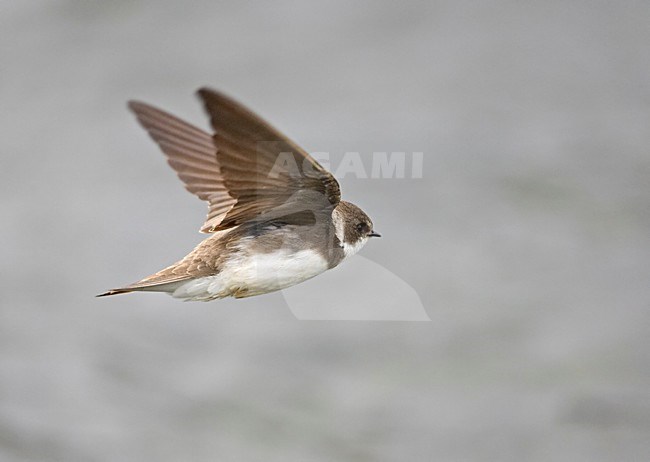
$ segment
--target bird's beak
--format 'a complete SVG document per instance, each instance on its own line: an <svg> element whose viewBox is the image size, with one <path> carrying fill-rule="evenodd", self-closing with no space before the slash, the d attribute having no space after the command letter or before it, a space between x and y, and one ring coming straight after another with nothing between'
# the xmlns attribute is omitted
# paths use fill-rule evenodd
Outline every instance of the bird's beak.
<svg viewBox="0 0 650 462"><path fill-rule="evenodd" d="M370 231L372 232L367 235L370 237L381 237L381 234L378 233L373 230L374 231Z"/></svg>

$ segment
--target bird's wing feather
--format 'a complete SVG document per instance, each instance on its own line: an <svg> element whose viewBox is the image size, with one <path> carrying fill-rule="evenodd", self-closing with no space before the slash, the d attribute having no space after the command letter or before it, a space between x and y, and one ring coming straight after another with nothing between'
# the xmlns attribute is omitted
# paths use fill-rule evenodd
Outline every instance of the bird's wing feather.
<svg viewBox="0 0 650 462"><path fill-rule="evenodd" d="M211 135L161 110L142 102L131 101L128 106L134 113L141 124L166 155L169 164L176 172L185 185L186 189L208 203L209 207L207 218L200 232L213 232L215 227L219 224L236 202L229 194L225 185L216 156L216 150Z"/></svg>
<svg viewBox="0 0 650 462"><path fill-rule="evenodd" d="M340 189L337 180L305 151L296 144L244 106L219 92L204 88L197 91L210 117L210 121L215 133L213 137L217 152L217 159L228 194L237 201L215 229L226 229L253 220L265 220L305 210L317 213L332 211L340 200Z"/></svg>

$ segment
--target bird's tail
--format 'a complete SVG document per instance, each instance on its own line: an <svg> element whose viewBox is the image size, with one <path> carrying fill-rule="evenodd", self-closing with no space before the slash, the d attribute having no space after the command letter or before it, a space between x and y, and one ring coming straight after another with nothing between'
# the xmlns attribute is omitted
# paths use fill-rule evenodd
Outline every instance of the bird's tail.
<svg viewBox="0 0 650 462"><path fill-rule="evenodd" d="M102 297L127 293L133 292L144 291L157 292L172 293L187 280L185 279L181 280L160 282L155 283L149 282L146 279L125 287L113 289L103 293L96 295L96 297Z"/></svg>
<svg viewBox="0 0 650 462"><path fill-rule="evenodd" d="M103 293L96 295L96 297L102 297L127 293L134 291L134 289L124 288L120 288L116 289L113 289Z"/></svg>

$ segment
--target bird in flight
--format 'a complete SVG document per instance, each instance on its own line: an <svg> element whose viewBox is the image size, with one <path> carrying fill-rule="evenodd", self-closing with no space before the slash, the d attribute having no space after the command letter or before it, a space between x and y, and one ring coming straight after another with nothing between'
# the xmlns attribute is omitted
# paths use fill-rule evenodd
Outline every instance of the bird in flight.
<svg viewBox="0 0 650 462"><path fill-rule="evenodd" d="M360 250L371 237L379 237L370 218L357 206L342 200L338 181L303 149L244 106L219 92L204 87L197 92L209 116L214 133L210 134L146 103L131 101L128 106L166 156L168 162L185 185L186 189L208 203L208 215L200 231L211 234L181 260L135 283L103 293L97 297L140 291L163 292L184 300L207 301L231 296L237 298L259 295L283 289L302 282L336 266Z"/></svg>

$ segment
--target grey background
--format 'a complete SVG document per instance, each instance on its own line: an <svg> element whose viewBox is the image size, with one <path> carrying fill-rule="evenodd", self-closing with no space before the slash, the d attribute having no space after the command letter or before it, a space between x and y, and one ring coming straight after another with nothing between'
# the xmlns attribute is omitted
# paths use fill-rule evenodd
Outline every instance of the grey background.
<svg viewBox="0 0 650 462"><path fill-rule="evenodd" d="M646 2L258 2L148 2L0 2L1 249L0 374L0 460L123 461L245 461L418 460L583 461L648 460L650 456L650 284L650 158L650 5ZM384 236L361 252L416 288L433 322L308 322L295 319L280 294L240 300L185 304L164 295L142 294L94 300L95 293L140 278L176 260L197 243L205 206L186 192L124 105L130 97L152 102L202 126L207 124L193 92L202 85L217 87L241 99L310 150L331 152L424 151L423 180L340 179L345 197L367 210ZM373 281L342 266L336 270L372 304L376 299ZM334 290L324 276L310 281L318 298Z"/></svg>

